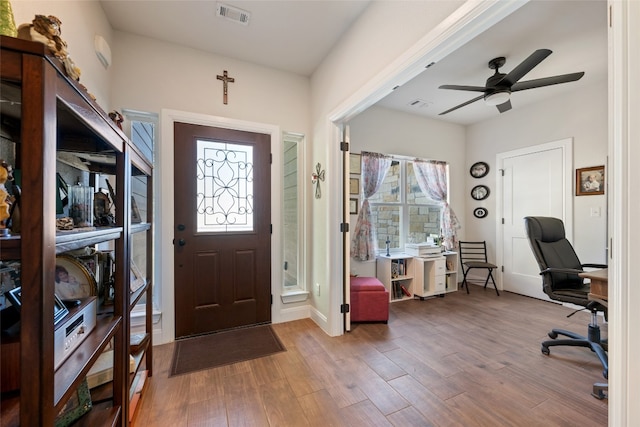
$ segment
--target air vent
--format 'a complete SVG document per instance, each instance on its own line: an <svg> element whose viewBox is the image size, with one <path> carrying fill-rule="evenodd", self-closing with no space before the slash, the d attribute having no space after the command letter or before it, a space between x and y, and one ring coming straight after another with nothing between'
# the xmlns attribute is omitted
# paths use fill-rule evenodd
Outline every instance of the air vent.
<svg viewBox="0 0 640 427"><path fill-rule="evenodd" d="M235 7L219 3L216 8L216 15L243 25L249 25L250 13L244 10Z"/></svg>
<svg viewBox="0 0 640 427"><path fill-rule="evenodd" d="M415 108L424 108L428 107L433 104L432 103L421 99L416 99L408 103L409 106Z"/></svg>

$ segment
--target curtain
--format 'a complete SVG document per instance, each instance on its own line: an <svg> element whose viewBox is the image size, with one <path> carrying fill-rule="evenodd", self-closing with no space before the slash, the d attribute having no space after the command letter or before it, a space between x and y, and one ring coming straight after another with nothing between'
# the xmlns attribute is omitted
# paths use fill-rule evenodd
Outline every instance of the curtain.
<svg viewBox="0 0 640 427"><path fill-rule="evenodd" d="M363 196L363 202L358 216L351 243L351 256L361 261L375 259L376 251L376 242L375 229L371 223L371 214L368 199L374 195L380 188L389 169L392 161L391 157L379 153L361 152L361 158L362 168L361 177Z"/></svg>
<svg viewBox="0 0 640 427"><path fill-rule="evenodd" d="M453 250L457 244L457 234L456 230L461 227L455 214L447 202L448 196L448 192L446 168L446 163L439 161L427 161L416 159L414 161L414 168L418 184L423 193L433 200L440 203L443 207L441 217L441 225L443 236L443 244L447 250Z"/></svg>

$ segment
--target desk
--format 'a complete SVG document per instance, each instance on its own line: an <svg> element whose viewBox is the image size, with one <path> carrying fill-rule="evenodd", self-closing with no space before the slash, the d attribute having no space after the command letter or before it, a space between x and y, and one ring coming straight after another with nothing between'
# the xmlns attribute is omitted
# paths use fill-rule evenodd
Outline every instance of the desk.
<svg viewBox="0 0 640 427"><path fill-rule="evenodd" d="M592 271L578 274L580 277L590 279L591 283L591 290L588 297L591 300L597 301L601 303L606 306L608 306L608 269L600 269Z"/></svg>
<svg viewBox="0 0 640 427"><path fill-rule="evenodd" d="M608 308L608 269L599 269L593 271L581 273L578 275L582 278L590 279L591 283L590 293L589 293L588 297L590 301L595 301ZM598 399L602 399L607 396L608 390L608 384L604 383L594 383L593 388L592 395ZM608 371L608 363L607 367L606 371Z"/></svg>

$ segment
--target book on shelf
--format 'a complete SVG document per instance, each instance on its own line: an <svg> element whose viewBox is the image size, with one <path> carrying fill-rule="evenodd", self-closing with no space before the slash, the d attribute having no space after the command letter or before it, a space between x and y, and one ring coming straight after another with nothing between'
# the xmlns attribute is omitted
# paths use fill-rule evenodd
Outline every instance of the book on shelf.
<svg viewBox="0 0 640 427"><path fill-rule="evenodd" d="M149 340L149 333L137 333L135 334L131 334L130 339L130 353L135 354L144 348Z"/></svg>
<svg viewBox="0 0 640 427"><path fill-rule="evenodd" d="M402 293L408 297L410 297L412 296L410 292L408 290L404 285L401 285L400 287L402 291Z"/></svg>
<svg viewBox="0 0 640 427"><path fill-rule="evenodd" d="M96 362L89 371L86 378L90 389L94 388L107 383L113 380L113 360L114 350L106 350L98 358ZM136 364L135 359L131 356L129 356L130 363L129 365L130 373L135 372Z"/></svg>

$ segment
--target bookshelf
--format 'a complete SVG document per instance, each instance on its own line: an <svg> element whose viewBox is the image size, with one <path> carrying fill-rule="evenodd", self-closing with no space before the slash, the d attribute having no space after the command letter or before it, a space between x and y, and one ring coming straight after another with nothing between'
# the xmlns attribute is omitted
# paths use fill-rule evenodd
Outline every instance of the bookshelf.
<svg viewBox="0 0 640 427"><path fill-rule="evenodd" d="M390 302L394 302L413 298L414 276L414 257L406 254L391 254L390 256L382 255L377 257L376 266L377 277L383 284L389 292L390 298Z"/></svg>

